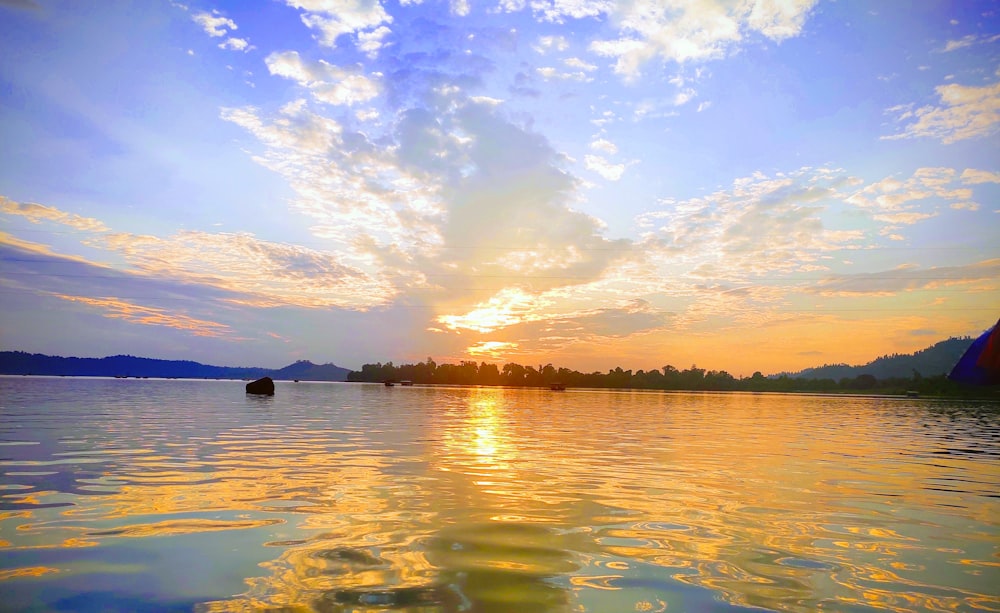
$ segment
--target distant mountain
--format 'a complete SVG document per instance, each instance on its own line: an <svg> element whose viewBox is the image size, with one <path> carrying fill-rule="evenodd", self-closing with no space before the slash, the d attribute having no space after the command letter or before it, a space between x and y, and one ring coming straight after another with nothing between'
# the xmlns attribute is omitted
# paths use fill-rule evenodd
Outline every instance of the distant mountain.
<svg viewBox="0 0 1000 613"><path fill-rule="evenodd" d="M973 338L951 338L911 354L896 354L883 356L863 365L850 366L846 364L835 364L806 369L796 373L783 373L792 378L823 379L839 380L843 378L854 378L863 374L869 374L879 379L894 378L912 378L916 372L923 376L933 376L949 373L962 355L972 343Z"/></svg>
<svg viewBox="0 0 1000 613"><path fill-rule="evenodd" d="M345 381L350 370L331 364L316 365L308 361L299 361L278 370L255 367L234 367L206 365L191 361L162 360L124 355L119 355L100 358L84 358L52 356L15 351L2 351L0 355L0 374L22 374L73 376L122 376L133 377L254 379L266 376L279 380Z"/></svg>
<svg viewBox="0 0 1000 613"><path fill-rule="evenodd" d="M268 375L273 379L284 380L291 380L295 379L313 381L345 381L350 370L335 365L331 363L318 365L306 360L301 360L278 370L270 371Z"/></svg>

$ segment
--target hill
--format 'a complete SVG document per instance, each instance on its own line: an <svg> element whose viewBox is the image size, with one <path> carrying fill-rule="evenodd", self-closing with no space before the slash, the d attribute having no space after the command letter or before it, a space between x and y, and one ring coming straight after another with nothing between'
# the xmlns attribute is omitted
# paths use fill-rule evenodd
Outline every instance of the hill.
<svg viewBox="0 0 1000 613"><path fill-rule="evenodd" d="M26 375L91 376L126 376L130 377L255 379L266 376L279 380L345 381L350 370L331 364L316 365L308 361L299 361L278 370L255 367L235 367L206 365L191 361L162 360L124 355L119 355L100 358L85 358L52 356L15 351L2 351L0 355L0 374Z"/></svg>
<svg viewBox="0 0 1000 613"><path fill-rule="evenodd" d="M843 378L854 378L863 374L869 374L879 379L898 378L912 378L916 372L923 376L932 376L948 374L973 341L969 336L964 338L951 338L911 354L896 354L882 356L863 365L832 364L803 370L796 373L783 373L792 378L821 379L839 380Z"/></svg>

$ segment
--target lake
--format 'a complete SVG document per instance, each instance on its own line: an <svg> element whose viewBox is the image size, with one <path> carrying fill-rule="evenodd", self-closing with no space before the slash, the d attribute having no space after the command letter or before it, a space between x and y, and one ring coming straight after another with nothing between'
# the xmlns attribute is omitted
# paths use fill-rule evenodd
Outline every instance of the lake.
<svg viewBox="0 0 1000 613"><path fill-rule="evenodd" d="M173 611L513 612L796 611L1000 611L1000 407L983 403L890 398L450 387L278 382L275 397L246 396L243 382L0 377L0 609L23 611Z"/></svg>

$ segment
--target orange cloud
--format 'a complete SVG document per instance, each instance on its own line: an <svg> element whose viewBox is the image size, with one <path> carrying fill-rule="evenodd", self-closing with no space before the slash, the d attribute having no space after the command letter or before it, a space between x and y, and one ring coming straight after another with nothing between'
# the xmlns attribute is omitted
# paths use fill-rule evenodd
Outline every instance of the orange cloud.
<svg viewBox="0 0 1000 613"><path fill-rule="evenodd" d="M17 215L25 218L29 221L36 224L46 221L65 225L80 231L93 232L105 232L110 229L102 222L96 219L66 212L56 208L35 203L20 203L0 195L0 212L10 215Z"/></svg>
<svg viewBox="0 0 1000 613"><path fill-rule="evenodd" d="M229 326L220 323L199 319L177 314L171 314L162 309L138 305L110 297L100 298L54 294L58 298L73 302L77 302L105 310L104 316L113 319L119 319L138 324L169 327L189 332L196 336L211 337L221 337L227 334L230 330Z"/></svg>

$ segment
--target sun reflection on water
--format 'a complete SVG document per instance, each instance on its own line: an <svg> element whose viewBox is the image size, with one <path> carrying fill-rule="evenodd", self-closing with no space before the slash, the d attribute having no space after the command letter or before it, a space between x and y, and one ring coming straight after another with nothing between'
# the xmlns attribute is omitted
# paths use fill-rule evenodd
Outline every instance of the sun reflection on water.
<svg viewBox="0 0 1000 613"><path fill-rule="evenodd" d="M38 445L5 448L0 536L0 589L25 598L45 598L45 586L80 586L81 577L95 577L117 587L143 583L147 596L187 598L201 611L291 610L312 611L647 611L752 607L781 611L866 609L1000 611L995 579L1000 571L999 420L996 413L937 413L930 407L869 399L456 388L296 387L282 404L249 405L206 412L204 403L160 416L161 399L144 408L128 402L129 418L144 422L143 429L122 428L109 401L107 422L83 423ZM124 551L145 551L142 562L113 559ZM157 588L159 575L182 578ZM231 578L220 594L221 568Z"/></svg>

